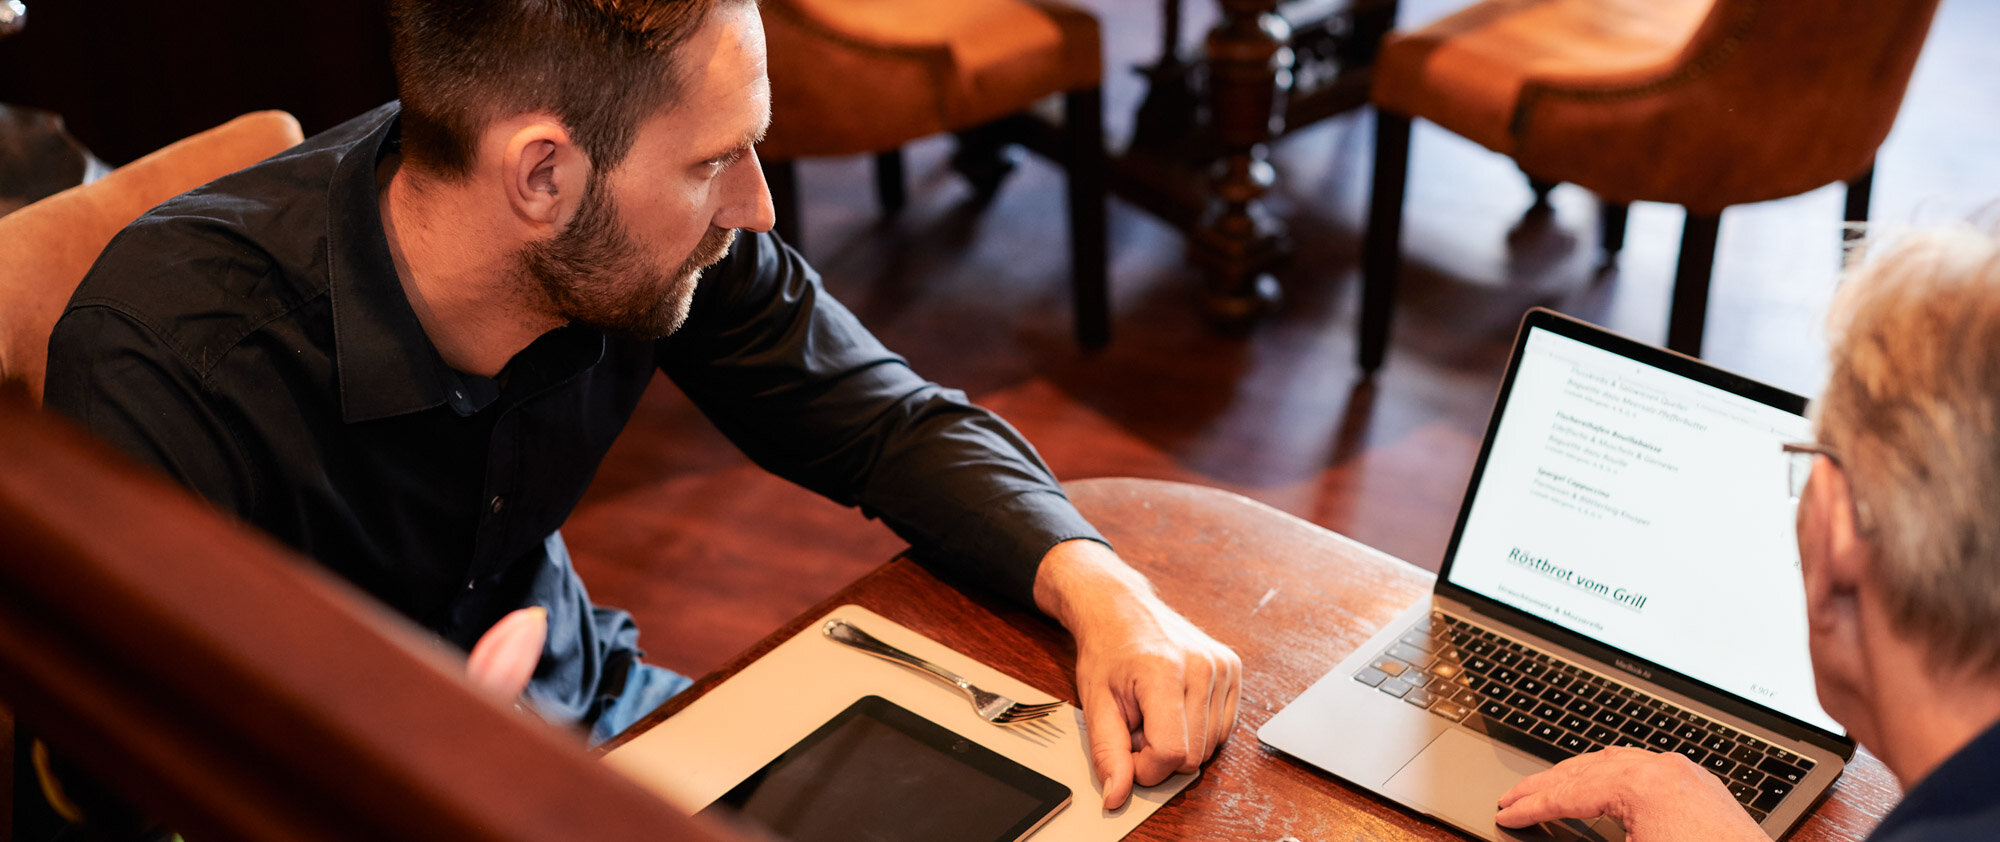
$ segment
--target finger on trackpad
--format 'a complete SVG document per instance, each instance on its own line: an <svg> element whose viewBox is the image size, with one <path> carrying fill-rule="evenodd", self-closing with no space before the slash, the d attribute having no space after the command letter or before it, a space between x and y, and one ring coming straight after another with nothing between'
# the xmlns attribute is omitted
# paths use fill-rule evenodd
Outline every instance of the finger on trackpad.
<svg viewBox="0 0 2000 842"><path fill-rule="evenodd" d="M1600 820L1594 823L1562 821L1524 829L1501 828L1493 822L1499 797L1525 777L1551 767L1548 762L1455 728L1444 732L1383 785L1383 792L1468 832L1489 839L1534 840L1592 840L1621 839L1623 834L1614 821Z"/></svg>

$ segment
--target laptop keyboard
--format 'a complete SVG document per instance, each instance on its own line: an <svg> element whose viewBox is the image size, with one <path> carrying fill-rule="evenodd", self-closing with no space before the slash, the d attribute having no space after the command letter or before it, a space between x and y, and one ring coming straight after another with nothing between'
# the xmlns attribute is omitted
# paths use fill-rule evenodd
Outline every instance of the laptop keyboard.
<svg viewBox="0 0 2000 842"><path fill-rule="evenodd" d="M1436 612L1414 624L1400 639L1354 675L1355 679L1432 713L1553 762L1614 745L1681 753L1720 778L1752 817L1760 821L1803 780L1813 761L1652 696L1647 695L1465 621Z"/></svg>

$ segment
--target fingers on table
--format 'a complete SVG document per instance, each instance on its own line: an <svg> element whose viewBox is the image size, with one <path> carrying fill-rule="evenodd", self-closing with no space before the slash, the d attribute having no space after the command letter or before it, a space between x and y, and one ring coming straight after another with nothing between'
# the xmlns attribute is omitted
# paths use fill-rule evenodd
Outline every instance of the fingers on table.
<svg viewBox="0 0 2000 842"><path fill-rule="evenodd" d="M1081 691L1086 727L1088 732L1091 758L1103 790L1105 809L1114 809L1124 804L1132 791L1134 772L1133 739L1119 702L1107 687L1094 690L1086 689Z"/></svg>

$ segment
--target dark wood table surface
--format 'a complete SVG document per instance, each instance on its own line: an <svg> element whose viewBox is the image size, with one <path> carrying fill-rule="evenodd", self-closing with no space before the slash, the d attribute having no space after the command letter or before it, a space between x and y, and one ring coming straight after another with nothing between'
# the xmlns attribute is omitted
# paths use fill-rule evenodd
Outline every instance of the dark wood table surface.
<svg viewBox="0 0 2000 842"><path fill-rule="evenodd" d="M1460 835L1261 746L1254 733L1273 715L1432 585L1432 574L1328 530L1230 492L1179 483L1133 479L1095 479L1066 486L1078 508L1116 545L1122 557L1149 576L1168 602L1241 655L1245 668L1237 729L1201 778L1132 833L1132 839L1330 840L1459 839ZM1074 700L1074 651L1064 631L1041 615L983 597L960 592L901 557L874 571L773 634L633 728L626 739L676 711L839 604L856 603L1047 691ZM1793 840L1856 840L1866 835L1899 797L1893 778L1881 763L1863 751Z"/></svg>

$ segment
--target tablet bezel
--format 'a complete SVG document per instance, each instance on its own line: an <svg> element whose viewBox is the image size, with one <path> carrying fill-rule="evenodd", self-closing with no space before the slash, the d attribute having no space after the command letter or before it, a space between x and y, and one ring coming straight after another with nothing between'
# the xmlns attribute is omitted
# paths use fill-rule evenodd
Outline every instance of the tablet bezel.
<svg viewBox="0 0 2000 842"><path fill-rule="evenodd" d="M856 718L866 718L909 737L940 757L977 772L997 786L1003 786L1027 795L1035 803L1012 825L989 840L971 839L964 842L1015 842L1029 835L1068 805L1073 795L1070 787L882 697L873 695L863 696L702 809L698 815L725 812L754 825L762 826L756 818L739 812L760 781L809 755L816 747Z"/></svg>

